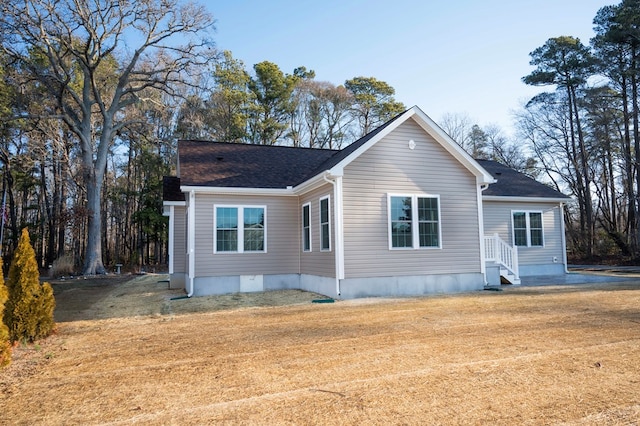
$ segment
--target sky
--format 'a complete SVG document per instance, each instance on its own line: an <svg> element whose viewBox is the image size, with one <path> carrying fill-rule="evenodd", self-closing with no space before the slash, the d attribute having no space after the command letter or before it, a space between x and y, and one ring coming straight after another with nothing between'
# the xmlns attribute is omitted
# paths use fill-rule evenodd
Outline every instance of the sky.
<svg viewBox="0 0 640 426"><path fill-rule="evenodd" d="M409 0L399 1L327 0L317 1L295 0L228 0L205 3L216 20L215 41L218 49L231 51L235 59L242 60L250 73L253 65L266 60L277 64L283 72L291 74L296 67L303 66L316 72L316 80L329 82L338 85L356 76L373 77L386 82L396 90L395 98L409 107L416 105L438 123L445 114L467 115L473 123L482 126L497 123L508 135L514 132L513 112L545 88L526 86L520 79L532 71L529 53L552 37L567 35L577 37L586 45L593 36L593 18L601 7L620 2L601 0Z"/></svg>

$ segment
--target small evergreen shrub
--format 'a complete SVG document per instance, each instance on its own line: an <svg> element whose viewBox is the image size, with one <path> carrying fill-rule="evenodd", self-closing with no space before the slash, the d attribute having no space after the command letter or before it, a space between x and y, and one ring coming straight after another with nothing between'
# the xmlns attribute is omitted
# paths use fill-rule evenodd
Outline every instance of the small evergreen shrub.
<svg viewBox="0 0 640 426"><path fill-rule="evenodd" d="M2 260L0 257L0 368L7 366L11 361L11 346L8 326L5 325L3 320L5 304L8 298L8 291L4 281L4 276L2 268L3 266Z"/></svg>
<svg viewBox="0 0 640 426"><path fill-rule="evenodd" d="M28 231L24 228L9 269L9 276L7 281L8 299L5 307L4 320L9 329L10 340L13 342L20 341L32 342L38 339L48 336L53 330L55 325L53 317L55 302L52 288L49 283L40 284L39 273L34 250L31 246Z"/></svg>

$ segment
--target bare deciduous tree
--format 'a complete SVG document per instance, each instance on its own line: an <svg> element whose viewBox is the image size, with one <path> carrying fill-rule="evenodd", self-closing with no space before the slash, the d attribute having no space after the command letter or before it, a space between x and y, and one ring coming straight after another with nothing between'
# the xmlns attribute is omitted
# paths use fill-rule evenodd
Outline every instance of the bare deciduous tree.
<svg viewBox="0 0 640 426"><path fill-rule="evenodd" d="M78 138L81 154L82 180L86 190L88 217L88 235L84 259L83 274L104 273L101 242L101 193L109 150L121 129L128 124L122 111L128 106L137 103L147 90L171 91L174 84L180 82L196 65L204 63L206 54L211 51L211 44L207 37L213 26L213 19L204 8L193 3L174 0L117 1L113 0L14 0L0 5L0 31L3 35L1 48L7 56L21 65L30 79L37 81L56 102L56 110L49 112L55 117L61 119Z"/></svg>

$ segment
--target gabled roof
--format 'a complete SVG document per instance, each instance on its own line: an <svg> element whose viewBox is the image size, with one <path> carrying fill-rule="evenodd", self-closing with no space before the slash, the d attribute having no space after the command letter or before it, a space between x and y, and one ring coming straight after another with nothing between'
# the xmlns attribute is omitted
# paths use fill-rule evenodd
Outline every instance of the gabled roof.
<svg viewBox="0 0 640 426"><path fill-rule="evenodd" d="M181 187L194 187L280 189L298 186L328 171L331 175L342 175L343 168L400 125L411 118L476 176L478 183L491 183L494 179L426 115L415 105L358 140L341 150L334 150L239 144L188 140L178 141L178 166Z"/></svg>
<svg viewBox="0 0 640 426"><path fill-rule="evenodd" d="M357 141L343 150L347 152L336 154L336 158L340 157L338 161L334 163L330 163L331 167L328 171L334 175L341 175L343 170L346 166L395 129L404 122L411 118L428 134L476 177L476 182L480 184L489 184L495 181L493 177L479 165L476 161L417 106L412 107L392 119L379 128Z"/></svg>
<svg viewBox="0 0 640 426"><path fill-rule="evenodd" d="M560 192L505 165L491 160L476 160L482 167L490 173L498 181L490 185L483 193L483 197L517 197L560 200L568 201L570 198Z"/></svg>

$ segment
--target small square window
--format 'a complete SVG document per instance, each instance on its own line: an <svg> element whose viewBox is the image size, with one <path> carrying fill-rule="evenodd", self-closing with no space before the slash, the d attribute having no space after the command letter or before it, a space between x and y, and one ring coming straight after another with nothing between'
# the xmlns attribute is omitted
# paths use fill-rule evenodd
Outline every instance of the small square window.
<svg viewBox="0 0 640 426"><path fill-rule="evenodd" d="M512 213L513 225L513 233L514 243L516 246L529 247L540 247L544 246L542 212L523 212L517 211Z"/></svg>
<svg viewBox="0 0 640 426"><path fill-rule="evenodd" d="M439 196L400 196L390 195L388 199L389 207L389 228L390 248L440 248L440 241Z"/></svg>
<svg viewBox="0 0 640 426"><path fill-rule="evenodd" d="M266 242L265 207L220 206L215 206L215 215L214 252L265 252Z"/></svg>

